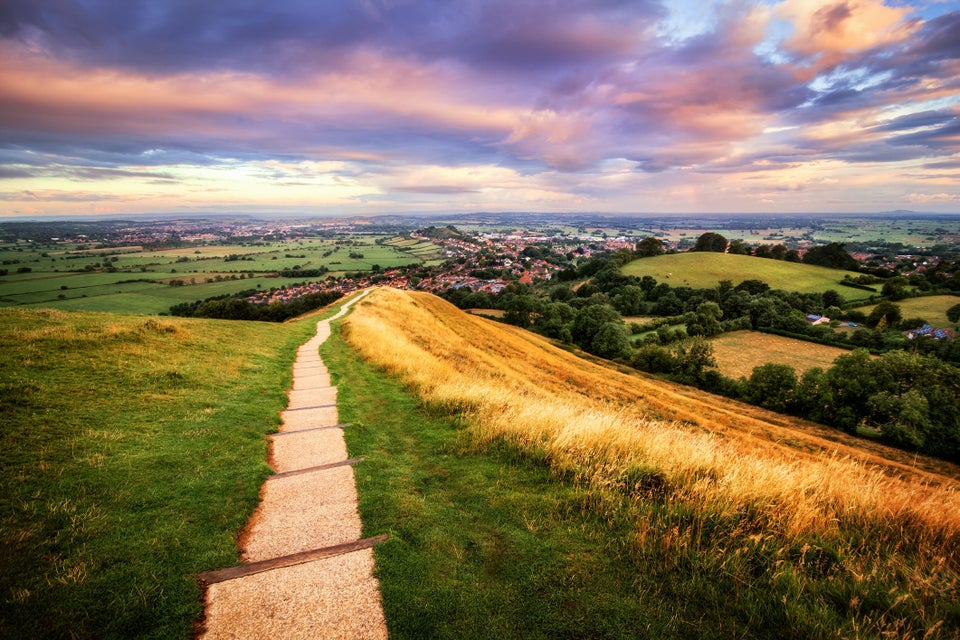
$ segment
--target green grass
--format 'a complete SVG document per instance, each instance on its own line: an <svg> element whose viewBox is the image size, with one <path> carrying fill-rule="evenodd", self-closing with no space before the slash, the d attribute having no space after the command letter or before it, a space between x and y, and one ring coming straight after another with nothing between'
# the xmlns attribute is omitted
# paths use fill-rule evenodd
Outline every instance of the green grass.
<svg viewBox="0 0 960 640"><path fill-rule="evenodd" d="M894 303L900 307L903 318L923 318L933 326L942 328L957 326L947 318L946 311L953 306L960 303L960 296L944 295L937 295L903 299ZM869 314L876 305L871 305L864 307L859 307L860 311Z"/></svg>
<svg viewBox="0 0 960 640"><path fill-rule="evenodd" d="M336 331L320 350L339 388L340 419L354 424L345 431L350 455L365 457L356 470L364 535L390 534L389 540L375 548L376 568L391 638L731 638L798 638L879 637L880 631L900 637L958 637L960 608L942 596L956 587L937 583L937 571L932 569L930 593L908 594L897 571L914 572L902 549L873 549L858 531L839 543L814 536L790 544L767 531L750 513L692 508L655 468L637 468L616 487L588 487L549 472L550 461L536 451L499 441L484 449L476 446L466 419L427 405L393 379L358 360Z"/></svg>
<svg viewBox="0 0 960 640"><path fill-rule="evenodd" d="M722 280L731 280L735 286L744 280L756 279L767 283L771 288L804 293L822 292L832 288L849 301L869 297L869 292L842 286L839 281L846 275L857 276L853 272L797 263L739 255L708 252L686 252L635 260L622 267L625 274L641 277L647 275L671 286L688 286L696 288L715 287Z"/></svg>
<svg viewBox="0 0 960 640"><path fill-rule="evenodd" d="M202 607L196 573L234 564L237 560L235 537L257 503L260 485L268 472L265 434L275 429L289 383L295 348L313 333L313 323L273 324L150 318L43 310L1 309L0 316L0 474L3 490L0 506L0 638L187 638Z"/></svg>

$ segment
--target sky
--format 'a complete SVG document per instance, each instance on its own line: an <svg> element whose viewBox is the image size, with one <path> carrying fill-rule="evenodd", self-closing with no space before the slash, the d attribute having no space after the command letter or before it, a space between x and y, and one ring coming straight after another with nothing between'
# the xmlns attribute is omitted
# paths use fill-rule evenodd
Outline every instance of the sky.
<svg viewBox="0 0 960 640"><path fill-rule="evenodd" d="M424 212L518 211L632 213L839 213L901 210L960 213L960 2L936 0L204 0L0 0L0 218L165 213L234 213L332 216Z"/></svg>

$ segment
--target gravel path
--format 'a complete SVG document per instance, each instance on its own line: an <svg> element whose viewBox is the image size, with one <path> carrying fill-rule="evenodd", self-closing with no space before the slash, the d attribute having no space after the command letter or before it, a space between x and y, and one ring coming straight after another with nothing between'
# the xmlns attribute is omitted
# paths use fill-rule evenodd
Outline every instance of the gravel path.
<svg viewBox="0 0 960 640"><path fill-rule="evenodd" d="M318 323L316 335L298 349L287 410L280 413L284 424L272 438L270 462L277 474L266 481L261 494L261 503L242 536L241 549L243 563L263 562L273 568L221 581L206 574L208 581L203 639L387 638L387 634L374 567L371 547L286 566L272 567L273 562L282 565L287 556L360 540L361 531L353 469L350 464L314 469L347 461L347 452L336 408L336 388L330 385L330 377L318 354L319 346L330 336L330 321L344 314L364 293L344 305L338 315Z"/></svg>

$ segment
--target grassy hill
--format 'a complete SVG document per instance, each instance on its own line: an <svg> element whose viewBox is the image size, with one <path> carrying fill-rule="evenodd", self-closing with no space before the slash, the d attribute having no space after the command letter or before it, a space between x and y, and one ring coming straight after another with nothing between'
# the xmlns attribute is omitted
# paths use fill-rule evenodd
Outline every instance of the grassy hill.
<svg viewBox="0 0 960 640"><path fill-rule="evenodd" d="M266 433L277 429L278 411L285 405L296 348L316 330L313 322L278 324L156 318L48 310L0 309L0 549L0 638L187 638L202 606L195 574L237 562L235 537L257 504L261 482L268 473Z"/></svg>
<svg viewBox="0 0 960 640"><path fill-rule="evenodd" d="M947 318L947 310L960 302L960 296L943 295L902 299L895 303L900 307L903 318L922 318L936 327L951 327L958 326ZM872 311L875 305L869 305L859 309L868 314Z"/></svg>
<svg viewBox="0 0 960 640"><path fill-rule="evenodd" d="M390 533L376 553L391 638L582 637L621 638L957 636L960 506L957 467L873 445L868 450L837 432L579 358L530 333L460 312L436 297L383 289L363 300L322 350L336 382L351 455L366 458L356 469L365 534ZM268 472L264 434L275 429L297 345L314 332L309 319L283 325L40 310L0 309L0 524L0 638L111 637L187 638L201 607L196 573L236 562L235 537L256 503L261 482Z"/></svg>
<svg viewBox="0 0 960 640"><path fill-rule="evenodd" d="M362 517L369 532L392 534L376 555L390 628L397 637L489 637L510 629L522 636L537 629L521 610L507 622L503 617L517 607L510 594L550 624L541 636L582 635L588 628L601 637L873 637L878 635L956 637L960 624L956 587L960 572L960 496L956 466L911 458L875 445L869 452L839 434L803 422L580 359L531 334L464 313L429 295L378 290L359 304L343 325L345 340L375 367L365 369L332 340L325 356L339 374L345 418L360 426L347 434L352 454L367 457L358 474ZM384 392L380 369L399 377L416 398L396 386ZM477 470L495 463L508 469L499 474Z"/></svg>
<svg viewBox="0 0 960 640"><path fill-rule="evenodd" d="M805 293L822 292L833 288L849 301L869 298L870 292L843 286L839 284L844 275L857 276L853 272L831 269L824 267L741 255L710 252L685 252L635 260L622 267L625 274L641 277L647 275L672 286L688 286L696 288L716 287L720 280L729 280L736 284L748 279L756 279L765 282L772 288Z"/></svg>

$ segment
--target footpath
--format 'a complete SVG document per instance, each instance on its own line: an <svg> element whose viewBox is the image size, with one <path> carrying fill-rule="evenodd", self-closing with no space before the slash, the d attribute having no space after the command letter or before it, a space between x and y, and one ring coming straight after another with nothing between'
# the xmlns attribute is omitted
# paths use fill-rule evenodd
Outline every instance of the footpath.
<svg viewBox="0 0 960 640"><path fill-rule="evenodd" d="M363 638L380 639L387 637L378 581L373 575L373 545L386 537L362 539L353 466L358 460L348 459L342 430L350 425L339 424L336 402L337 392L317 351L330 334L330 321L342 316L364 293L347 302L335 317L318 322L316 335L298 349L287 409L281 412L282 426L272 437L270 463L276 473L268 478L261 492L261 502L240 540L242 565L202 574L199 579L207 584L204 640L235 639Z"/></svg>

